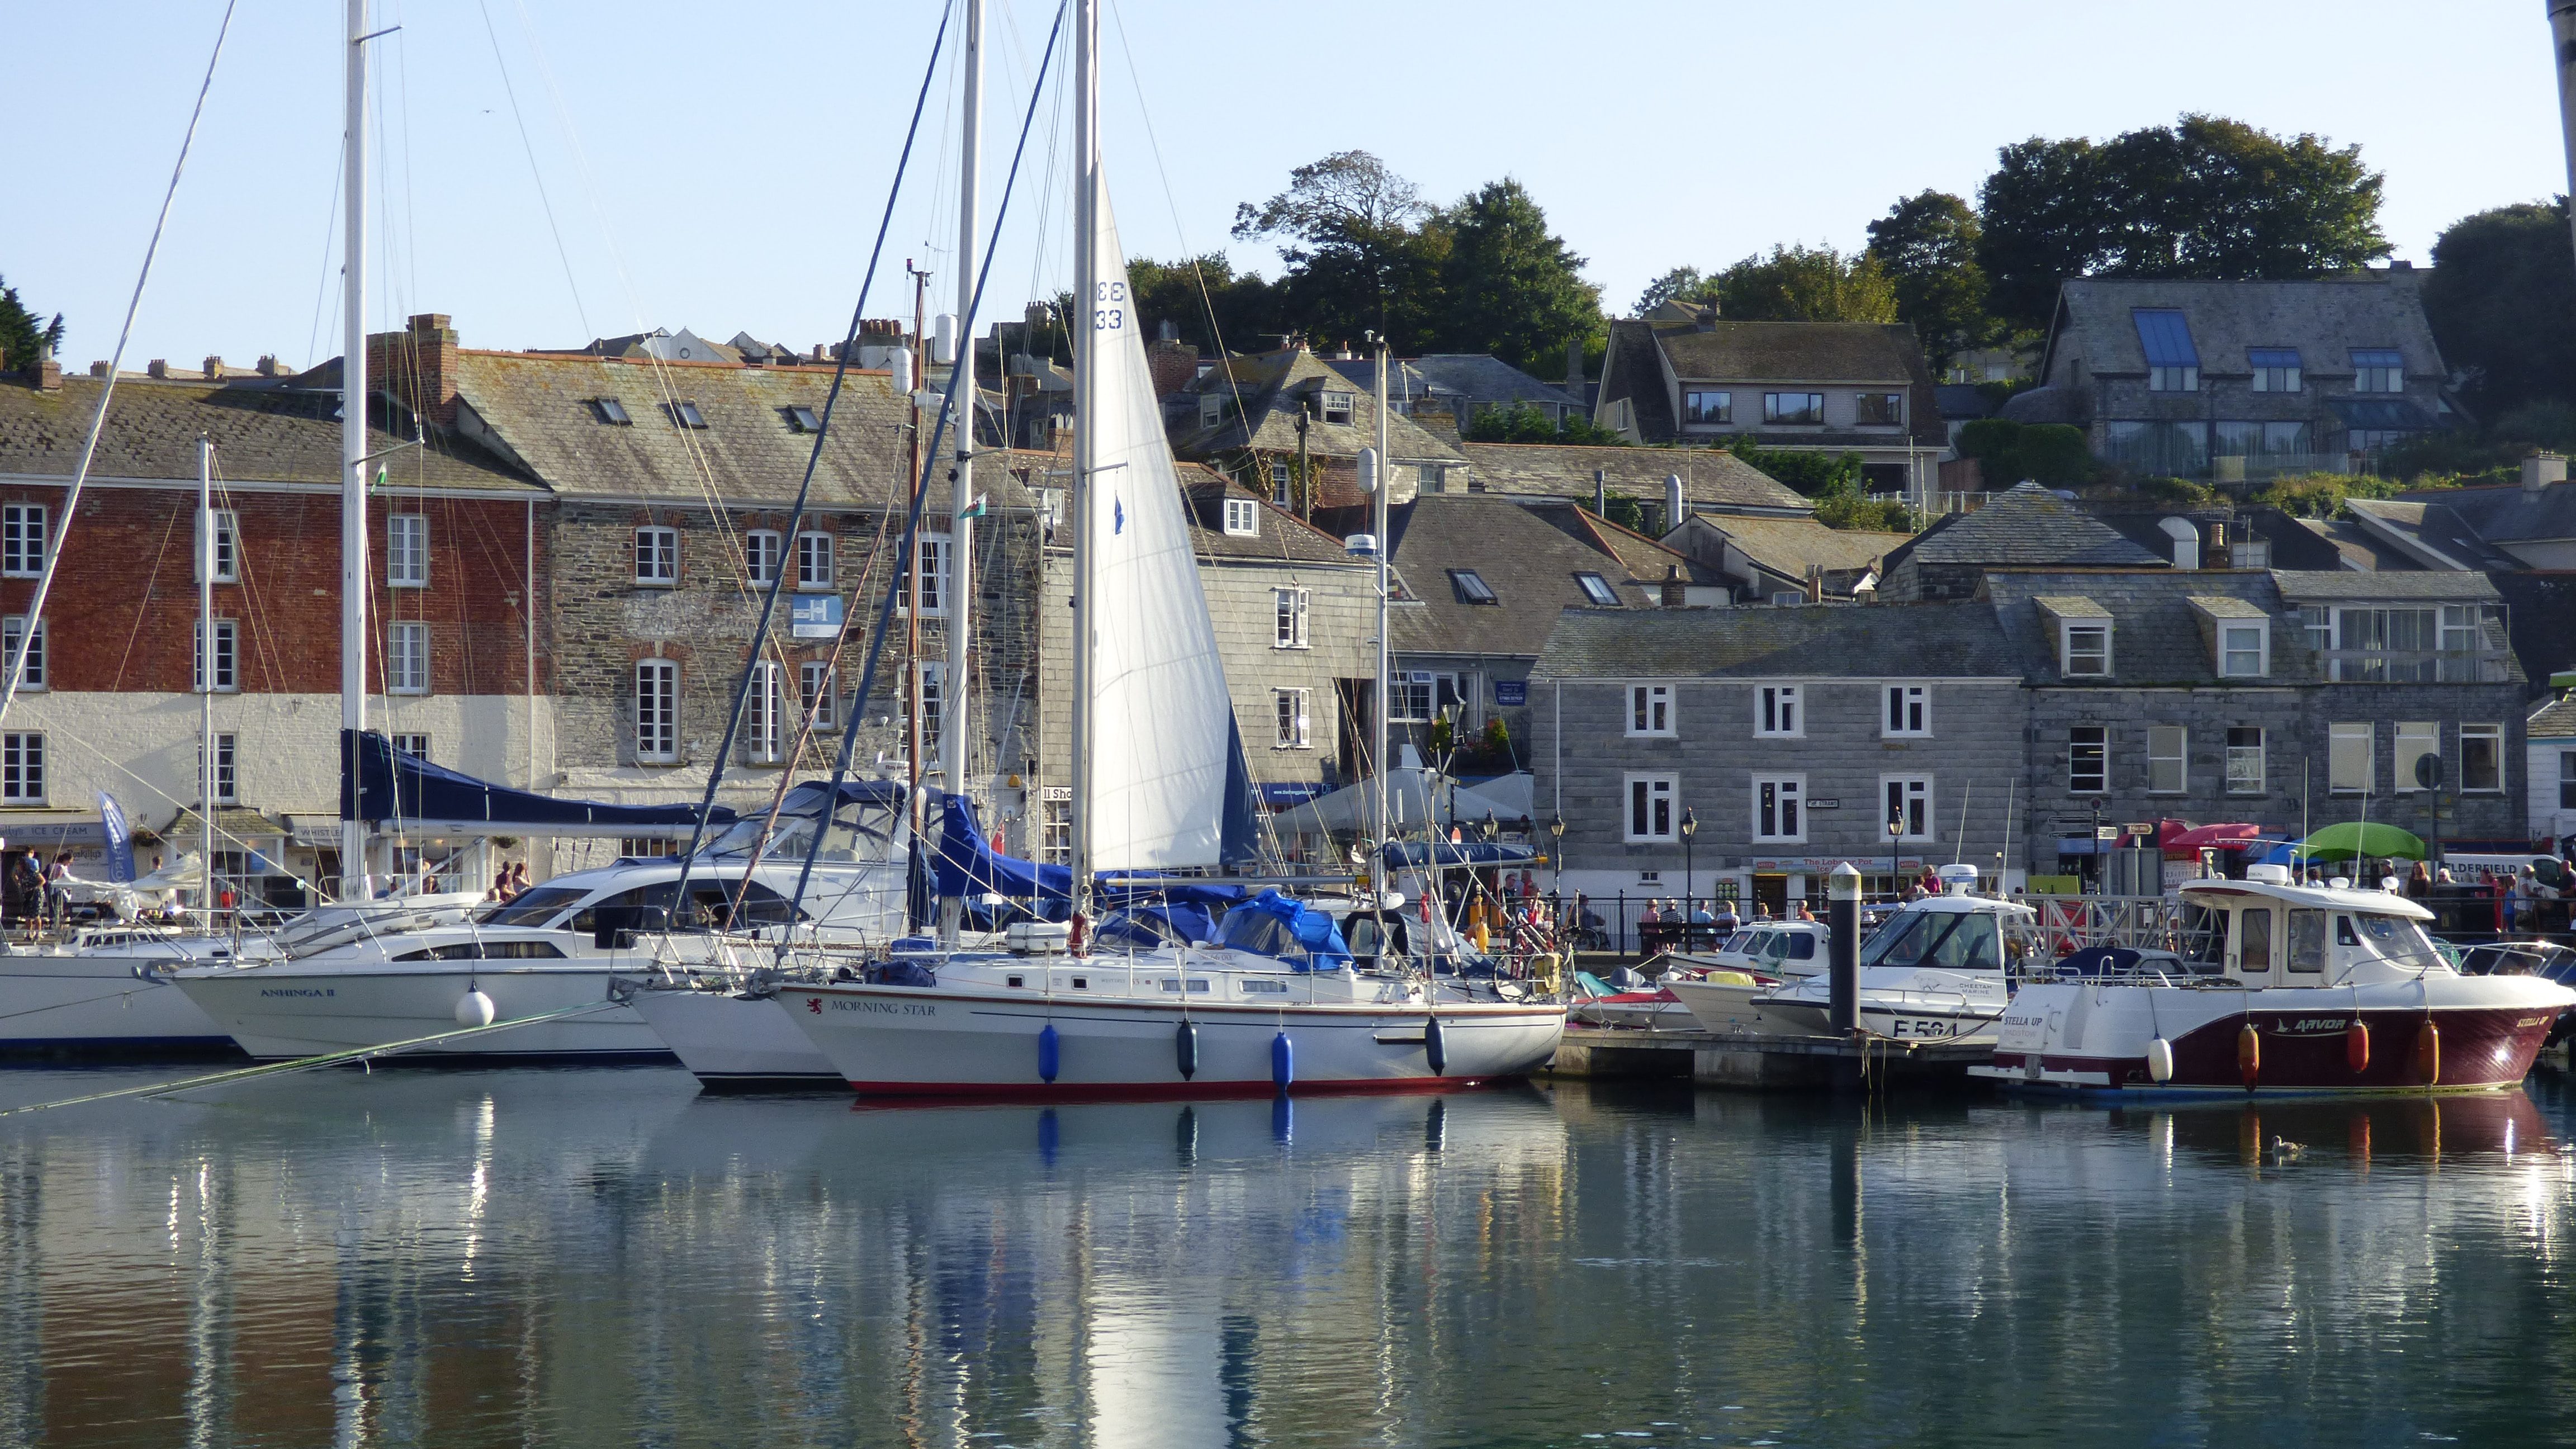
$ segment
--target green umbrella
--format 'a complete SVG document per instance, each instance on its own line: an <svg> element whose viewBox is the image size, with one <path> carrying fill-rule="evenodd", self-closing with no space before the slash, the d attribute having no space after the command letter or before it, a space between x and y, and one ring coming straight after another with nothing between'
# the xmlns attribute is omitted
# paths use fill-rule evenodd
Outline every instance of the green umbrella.
<svg viewBox="0 0 2576 1449"><path fill-rule="evenodd" d="M2314 833L2298 846L2298 858L2314 860L2346 860L2361 855L2376 858L2421 860L2426 858L2426 846L2420 838L2399 828L2382 823L2363 824L2347 822L2331 825Z"/></svg>

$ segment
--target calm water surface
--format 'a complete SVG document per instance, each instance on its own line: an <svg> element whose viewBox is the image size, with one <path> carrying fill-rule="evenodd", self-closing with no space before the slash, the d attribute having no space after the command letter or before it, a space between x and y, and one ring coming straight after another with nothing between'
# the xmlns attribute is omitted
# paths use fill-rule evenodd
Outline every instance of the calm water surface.
<svg viewBox="0 0 2576 1449"><path fill-rule="evenodd" d="M2576 1205L2576 1097L2550 1076L2505 1099L2116 1114L1975 1100L1867 1106L1701 1093L1532 1088L1423 1100L868 1111L831 1098L703 1098L678 1070L407 1071L274 1078L179 1102L116 1102L0 1121L0 1445L1252 1445L2084 1445L2539 1443L2576 1439L2576 1308L2565 1280ZM129 1080L115 1073L0 1072L0 1103L53 1100Z"/></svg>

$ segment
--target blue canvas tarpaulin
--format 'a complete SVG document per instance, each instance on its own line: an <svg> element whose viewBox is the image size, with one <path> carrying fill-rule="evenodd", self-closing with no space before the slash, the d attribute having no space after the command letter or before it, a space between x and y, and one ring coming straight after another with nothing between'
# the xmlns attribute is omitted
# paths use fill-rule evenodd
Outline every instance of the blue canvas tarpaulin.
<svg viewBox="0 0 2576 1449"><path fill-rule="evenodd" d="M342 818L401 823L418 831L457 834L617 834L629 832L686 830L696 823L697 806L689 804L634 806L554 797L487 782L395 750L386 736L372 731L355 736L343 729ZM708 812L709 827L733 822L733 810L717 806Z"/></svg>

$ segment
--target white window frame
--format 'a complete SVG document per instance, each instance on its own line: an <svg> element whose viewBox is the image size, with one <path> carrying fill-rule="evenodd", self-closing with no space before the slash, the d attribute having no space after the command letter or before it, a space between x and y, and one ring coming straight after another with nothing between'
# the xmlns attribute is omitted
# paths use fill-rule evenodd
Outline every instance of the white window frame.
<svg viewBox="0 0 2576 1449"><path fill-rule="evenodd" d="M1757 774L1750 780L1751 840L1766 844L1795 844L1805 842L1807 820L1805 774Z"/></svg>
<svg viewBox="0 0 2576 1449"><path fill-rule="evenodd" d="M914 552L918 565L910 570L899 593L898 611L904 613L917 612L922 618L946 618L949 613L949 594L951 586L951 536L948 532L924 532L916 535Z"/></svg>
<svg viewBox="0 0 2576 1449"><path fill-rule="evenodd" d="M781 531L772 529L751 529L743 534L746 578L750 584L765 587L777 580L785 556L785 536Z"/></svg>
<svg viewBox="0 0 2576 1449"><path fill-rule="evenodd" d="M431 734L411 732L389 734L389 742L394 749L424 762L431 762Z"/></svg>
<svg viewBox="0 0 2576 1449"><path fill-rule="evenodd" d="M2189 793L2189 727L2177 724L2148 724L2147 729L2148 795L2182 795Z"/></svg>
<svg viewBox="0 0 2576 1449"><path fill-rule="evenodd" d="M2070 621L2060 622L2061 676L2067 678L2108 678L2113 672L2113 633L2110 621ZM2076 637L2079 633L2100 635L2099 668L2077 668ZM2089 661L2098 652L2087 648L2080 656Z"/></svg>
<svg viewBox="0 0 2576 1449"><path fill-rule="evenodd" d="M638 763L676 764L679 760L680 666L677 660L650 658L637 661L635 675L634 751Z"/></svg>
<svg viewBox="0 0 2576 1449"><path fill-rule="evenodd" d="M1223 531L1226 536L1252 538L1259 537L1259 505L1254 499L1229 497L1224 500L1223 513Z"/></svg>
<svg viewBox="0 0 2576 1449"><path fill-rule="evenodd" d="M1589 605L1598 608L1617 608L1623 606L1616 589L1601 572L1593 570L1577 570L1575 578Z"/></svg>
<svg viewBox="0 0 2576 1449"><path fill-rule="evenodd" d="M1882 738L1929 738L1933 734L1928 685L1890 684L1885 687L1886 708L1882 722Z"/></svg>
<svg viewBox="0 0 2576 1449"><path fill-rule="evenodd" d="M1459 676L1453 672L1411 670L1394 672L1388 694L1390 712L1388 722L1428 724L1438 718L1444 706L1441 696L1444 684L1451 704L1462 702L1464 697L1459 685ZM1412 690L1421 690L1422 712L1410 713Z"/></svg>
<svg viewBox="0 0 2576 1449"><path fill-rule="evenodd" d="M836 670L826 661L805 661L798 666L799 702L809 727L818 730L837 729L837 687Z"/></svg>
<svg viewBox="0 0 2576 1449"><path fill-rule="evenodd" d="M2504 745L2505 733L2502 723L2462 722L2457 727L2461 742L2458 790L2465 794L2500 794L2504 792L2510 779ZM2492 755L2495 765L2495 781L2489 785L2470 784L2468 769L2469 757L2468 743L2472 738L2492 741Z"/></svg>
<svg viewBox="0 0 2576 1449"><path fill-rule="evenodd" d="M1804 738L1803 686L1797 684L1761 685L1755 692L1753 734L1760 738Z"/></svg>
<svg viewBox="0 0 2576 1449"><path fill-rule="evenodd" d="M2395 748L2392 766L2392 789L2395 794L2414 794L2423 791L2415 778L2416 760L2427 755L2443 760L2440 723L2436 721L2398 721L2395 726Z"/></svg>
<svg viewBox="0 0 2576 1449"><path fill-rule="evenodd" d="M1308 707L1310 690L1302 688L1278 688L1273 690L1274 702L1274 749L1311 749Z"/></svg>
<svg viewBox="0 0 2576 1449"><path fill-rule="evenodd" d="M1938 838L1937 821L1934 814L1934 780L1929 775L1881 775L1880 782L1882 813L1877 823L1883 837L1886 820L1902 816L1906 829L1896 838L1900 841L1926 841Z"/></svg>
<svg viewBox="0 0 2576 1449"><path fill-rule="evenodd" d="M216 583L238 583L240 575L240 537L237 513L233 509L212 510L214 569L212 581ZM206 515L199 515L199 521L192 529L192 556L191 579L198 580L202 572L203 545L199 533L203 528Z"/></svg>
<svg viewBox="0 0 2576 1449"><path fill-rule="evenodd" d="M745 757L751 764L778 764L785 756L786 725L784 717L783 672L777 660L763 659L755 662L745 704L744 731Z"/></svg>
<svg viewBox="0 0 2576 1449"><path fill-rule="evenodd" d="M1309 648L1310 590L1300 587L1274 587L1274 648L1284 650Z"/></svg>
<svg viewBox="0 0 2576 1449"><path fill-rule="evenodd" d="M2559 808L2563 810L2576 810L2576 750L2562 750L2559 754Z"/></svg>
<svg viewBox="0 0 2576 1449"><path fill-rule="evenodd" d="M0 577L31 578L40 576L51 543L49 506L41 503L10 503L0 506Z"/></svg>
<svg viewBox="0 0 2576 1449"><path fill-rule="evenodd" d="M24 673L20 686L21 692L40 692L46 689L47 628L40 620L35 629L32 643L28 649ZM27 627L26 615L13 615L0 622L0 671L5 671L19 648L19 642Z"/></svg>
<svg viewBox="0 0 2576 1449"><path fill-rule="evenodd" d="M0 804L39 805L46 803L45 755L45 735L41 732L8 732L0 735Z"/></svg>
<svg viewBox="0 0 2576 1449"><path fill-rule="evenodd" d="M2110 734L2107 726L2079 725L2069 728L2067 763L2067 793L2080 796L2103 795L2109 792L2110 766ZM2086 785L2081 751L2094 750L2092 784Z"/></svg>
<svg viewBox="0 0 2576 1449"><path fill-rule="evenodd" d="M837 586L835 535L827 531L809 530L798 533L796 539L797 589L807 592L830 592Z"/></svg>
<svg viewBox="0 0 2576 1449"><path fill-rule="evenodd" d="M2368 721L2336 721L2329 724L2329 792L2336 794L2375 794L2375 725ZM2346 783L2355 777L2342 768L2345 752L2356 741L2360 752L2359 783Z"/></svg>
<svg viewBox="0 0 2576 1449"><path fill-rule="evenodd" d="M385 665L386 693L393 695L425 695L431 691L431 650L430 627L425 621L392 621L387 626Z"/></svg>
<svg viewBox="0 0 2576 1449"><path fill-rule="evenodd" d="M1225 397L1222 393L1201 393L1199 400L1199 420L1201 428L1212 428L1223 422Z"/></svg>
<svg viewBox="0 0 2576 1449"><path fill-rule="evenodd" d="M2269 675L2269 622L2223 619L2217 624L2218 675L2223 678L2260 678ZM2254 637L2249 649L2237 643L2237 635L2249 634ZM2242 656L2251 655L2251 670L2238 668Z"/></svg>
<svg viewBox="0 0 2576 1449"><path fill-rule="evenodd" d="M1636 738L1677 738L1674 690L1670 684L1631 683L1627 688L1626 736Z"/></svg>
<svg viewBox="0 0 2576 1449"><path fill-rule="evenodd" d="M2267 756L2268 739L2266 730L2260 726L2230 726L2227 731L2225 750L2225 792L2233 797L2260 796L2267 792L2268 761ZM2253 737L2250 744L2238 742L2239 733L2250 733ZM2246 771L2239 768L2251 761L2250 781Z"/></svg>
<svg viewBox="0 0 2576 1449"><path fill-rule="evenodd" d="M191 693L238 693L240 677L238 644L239 636L238 621L226 619L213 620L212 670L215 682L210 690L205 679L208 662L203 622L192 623L191 636L192 658Z"/></svg>
<svg viewBox="0 0 2576 1449"><path fill-rule="evenodd" d="M214 805L238 805L239 797L237 771L237 736L231 732L220 732L214 735L215 752L214 767ZM205 764L203 743L199 745L198 780L202 785Z"/></svg>
<svg viewBox="0 0 2576 1449"><path fill-rule="evenodd" d="M1679 841L1679 775L1671 772L1633 772L1623 775L1622 802L1624 840L1630 843L1658 843Z"/></svg>
<svg viewBox="0 0 2576 1449"><path fill-rule="evenodd" d="M430 562L428 516L419 512L395 512L386 514L386 583L389 588L425 588L429 586Z"/></svg>
<svg viewBox="0 0 2576 1449"><path fill-rule="evenodd" d="M1354 415L1355 395L1352 391L1324 390L1320 395L1319 414L1322 421L1329 424L1347 425L1351 423Z"/></svg>
<svg viewBox="0 0 2576 1449"><path fill-rule="evenodd" d="M1284 508L1293 507L1293 472L1290 464L1284 460L1275 460L1270 464L1273 505Z"/></svg>
<svg viewBox="0 0 2576 1449"><path fill-rule="evenodd" d="M938 660L919 660L911 672L914 693L909 705L919 710L919 734L913 745L920 750L925 763L937 757L945 710L945 662Z"/></svg>
<svg viewBox="0 0 2576 1449"><path fill-rule="evenodd" d="M634 581L638 587L670 588L678 586L680 571L680 536L677 528L663 525L639 525L634 530Z"/></svg>

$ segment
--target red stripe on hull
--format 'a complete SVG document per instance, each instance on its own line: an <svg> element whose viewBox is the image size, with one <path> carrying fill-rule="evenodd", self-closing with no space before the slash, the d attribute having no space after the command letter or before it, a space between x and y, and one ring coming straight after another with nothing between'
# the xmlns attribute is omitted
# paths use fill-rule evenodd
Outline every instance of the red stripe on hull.
<svg viewBox="0 0 2576 1449"><path fill-rule="evenodd" d="M1001 1104L1039 1104L1061 1102L1141 1102L1267 1098L1277 1093L1269 1081L1066 1084L950 1084L852 1081L848 1085L861 1097L860 1106L930 1105L966 1103ZM1470 1090L1523 1079L1516 1077L1410 1077L1293 1084L1288 1093L1293 1097L1321 1096L1421 1094Z"/></svg>
<svg viewBox="0 0 2576 1449"><path fill-rule="evenodd" d="M2352 1072L2347 1059L2345 1030L2353 1014L2316 1011L2251 1013L2262 1044L2255 1091L2374 1093L2497 1089L2521 1083L2546 1041L2556 1014L2548 1010L2486 1008L2439 1010L2430 1015L2440 1032L2437 1079L2428 1083L2415 1066L2418 1036L2428 1016L2420 1010L2366 1010L2360 1014L2371 1030L2370 1061L2361 1073ZM2152 1082L2143 1056L2123 1058L2041 1054L2043 1072L2105 1074L2109 1089L2163 1090L2198 1088L2246 1091L2236 1043L2247 1016L2233 1015L2208 1022L2172 1041L2175 1074L2166 1084ZM1991 1060L1998 1070L2025 1070L2031 1054L1998 1052Z"/></svg>

